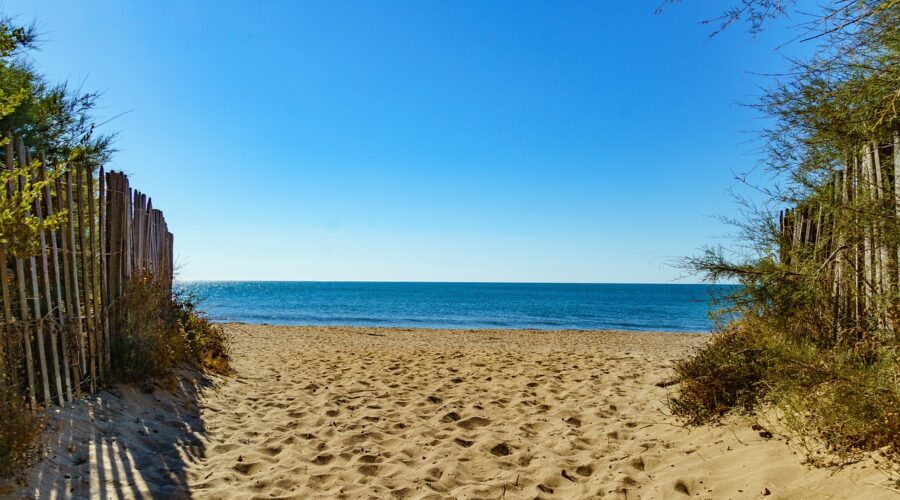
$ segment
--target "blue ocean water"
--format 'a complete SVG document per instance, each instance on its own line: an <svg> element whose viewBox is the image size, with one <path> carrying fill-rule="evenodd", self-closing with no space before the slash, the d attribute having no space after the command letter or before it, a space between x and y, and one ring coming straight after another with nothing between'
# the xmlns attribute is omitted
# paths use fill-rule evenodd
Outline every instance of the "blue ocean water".
<svg viewBox="0 0 900 500"><path fill-rule="evenodd" d="M695 332L711 331L712 324L708 316L711 293L719 295L732 285L479 283L370 282L220 282L199 281L178 283L176 288L199 299L201 308L214 320L293 325L345 325L448 328L582 329L614 329Z"/></svg>

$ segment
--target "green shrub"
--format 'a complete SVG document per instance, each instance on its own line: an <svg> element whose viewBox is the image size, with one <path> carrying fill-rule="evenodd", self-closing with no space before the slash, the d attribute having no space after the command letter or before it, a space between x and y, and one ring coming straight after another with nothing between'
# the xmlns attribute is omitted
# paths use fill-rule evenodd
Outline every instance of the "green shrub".
<svg viewBox="0 0 900 500"><path fill-rule="evenodd" d="M751 411L765 392L765 387L762 383L769 364L765 347L760 345L754 337L736 324L731 324L723 331L714 335L710 342L694 355L677 363L675 369L681 385L678 392L668 402L675 413L684 417L691 423L698 424L714 419L734 409Z"/></svg>
<svg viewBox="0 0 900 500"><path fill-rule="evenodd" d="M874 343L826 344L795 335L783 333L761 319L753 318L733 323L712 338L709 343L692 356L678 363L675 368L681 384L669 401L671 410L691 424L701 424L712 421L731 411L755 411L763 405L776 409L783 430L796 438L808 448L811 460L829 461L855 458L861 452L880 451L896 462L900 462L900 367L896 345Z"/></svg>

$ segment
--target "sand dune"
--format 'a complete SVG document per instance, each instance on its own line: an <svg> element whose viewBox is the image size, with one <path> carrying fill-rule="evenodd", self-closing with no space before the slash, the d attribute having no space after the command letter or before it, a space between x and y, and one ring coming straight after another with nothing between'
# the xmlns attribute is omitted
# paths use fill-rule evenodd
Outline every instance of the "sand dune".
<svg viewBox="0 0 900 500"><path fill-rule="evenodd" d="M110 451L85 455L76 466L67 447L55 442L48 459L34 469L27 493L40 498L59 496L150 496L212 498L817 498L897 498L884 474L865 461L836 471L808 468L783 440L763 438L746 419L734 418L718 428L684 429L664 409L671 363L705 341L704 335L609 332L458 331L403 329L280 327L233 324L226 327L234 340L237 375L211 384L185 384L177 396L145 395L135 391L107 397L107 431L57 431L79 446ZM71 415L85 412L85 406L61 411L61 421L79 421ZM86 445L70 436L89 433ZM128 461L114 460L126 449ZM172 417L176 409L185 420Z"/></svg>

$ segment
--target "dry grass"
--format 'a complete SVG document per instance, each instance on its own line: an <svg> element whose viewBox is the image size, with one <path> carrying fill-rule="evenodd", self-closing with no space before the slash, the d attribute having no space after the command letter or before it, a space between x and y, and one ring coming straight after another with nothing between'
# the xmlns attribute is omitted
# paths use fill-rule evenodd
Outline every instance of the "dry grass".
<svg viewBox="0 0 900 500"><path fill-rule="evenodd" d="M38 416L29 409L24 400L17 394L4 387L0 387L0 439L0 478L10 477L21 470L20 464L23 457L34 445L42 429L41 421ZM0 495L4 494L0 490Z"/></svg>
<svg viewBox="0 0 900 500"><path fill-rule="evenodd" d="M227 337L222 327L213 323L201 312L197 311L195 302L188 299L176 299L173 304L179 314L179 323L185 343L185 350L186 361L198 364L205 370L220 374L226 374L231 372L231 348Z"/></svg>
<svg viewBox="0 0 900 500"><path fill-rule="evenodd" d="M745 319L716 334L712 341L693 356L680 362L675 368L682 384L670 401L670 408L692 425L712 421L730 411L755 411L764 406L777 410L783 430L806 446L810 460L824 465L855 459L862 453L877 452L896 468L900 463L900 363L896 344L887 343L864 343L827 345L784 334L759 319Z"/></svg>
<svg viewBox="0 0 900 500"><path fill-rule="evenodd" d="M187 363L210 372L225 374L230 372L230 348L224 330L211 322L197 310L192 301L174 298L166 285L153 281L150 276L139 276L134 279L121 299L112 307L111 314L117 316L122 326L114 337L112 362L113 380L143 386L158 383L170 385L176 381L175 369ZM21 468L28 451L35 447L42 429L40 416L28 407L20 392L0 382L0 478L13 476Z"/></svg>
<svg viewBox="0 0 900 500"><path fill-rule="evenodd" d="M125 382L145 384L150 381L172 379L176 367L185 363L218 373L228 373L230 364L230 352L226 336L220 327L212 323L198 311L192 301L172 297L167 287L146 277L139 277L134 280L115 307L124 326L119 333L114 350L114 373L117 380Z"/></svg>
<svg viewBox="0 0 900 500"><path fill-rule="evenodd" d="M738 324L731 324L722 332L715 334L711 341L694 355L676 364L676 372L681 383L678 392L668 401L671 409L692 424L698 425L716 419L733 410L752 411L764 394L766 387L762 382L769 368L765 347L759 345L747 330Z"/></svg>

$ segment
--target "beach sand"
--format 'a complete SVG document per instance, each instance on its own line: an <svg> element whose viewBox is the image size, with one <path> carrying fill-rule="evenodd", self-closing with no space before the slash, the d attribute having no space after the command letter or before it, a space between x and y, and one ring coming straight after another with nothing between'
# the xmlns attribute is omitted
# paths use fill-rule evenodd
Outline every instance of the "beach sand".
<svg viewBox="0 0 900 500"><path fill-rule="evenodd" d="M673 362L704 343L709 335L623 332L386 329L335 327L295 327L231 324L225 326L233 340L236 375L209 380L187 371L175 394L159 389L150 394L122 386L55 413L50 422L51 444L45 459L28 474L29 485L18 492L36 497L353 498L867 498L898 498L885 475L868 460L837 469L816 469L802 464L802 453L783 438L765 438L747 418L732 417L719 427L683 428L665 408Z"/></svg>

